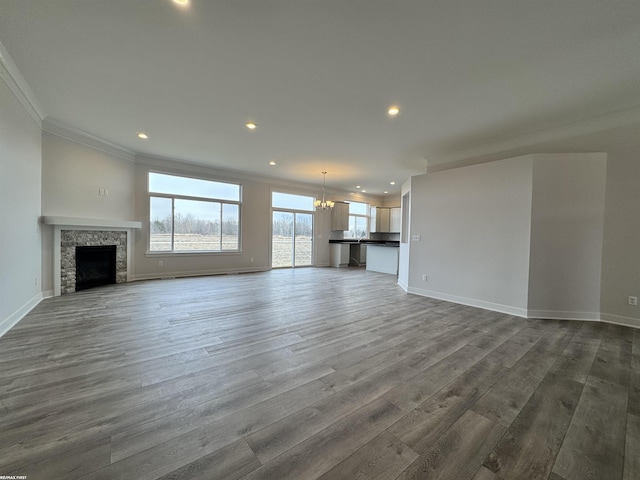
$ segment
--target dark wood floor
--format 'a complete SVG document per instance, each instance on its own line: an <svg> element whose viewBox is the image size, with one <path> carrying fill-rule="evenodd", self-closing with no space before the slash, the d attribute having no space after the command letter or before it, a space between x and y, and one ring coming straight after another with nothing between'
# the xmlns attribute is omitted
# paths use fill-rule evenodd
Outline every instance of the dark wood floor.
<svg viewBox="0 0 640 480"><path fill-rule="evenodd" d="M477 480L578 479L640 479L640 334L630 328L594 323L529 320L405 294L391 276L354 269L308 269L253 274L142 282L106 287L46 300L0 340L0 475L26 475L29 480L86 478L95 479L413 479Z"/></svg>

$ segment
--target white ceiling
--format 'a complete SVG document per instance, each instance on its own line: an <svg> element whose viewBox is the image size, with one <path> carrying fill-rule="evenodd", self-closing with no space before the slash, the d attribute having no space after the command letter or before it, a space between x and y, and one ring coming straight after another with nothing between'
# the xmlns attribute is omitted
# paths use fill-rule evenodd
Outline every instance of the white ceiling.
<svg viewBox="0 0 640 480"><path fill-rule="evenodd" d="M318 184L327 169L327 186L353 191L358 183L372 193L395 192L410 175L425 172L427 161L435 165L461 150L595 118L640 105L640 0L192 0L188 9L179 8L169 0L0 0L0 41L35 94L48 120L76 128L136 152ZM392 103L401 107L400 116L391 120L385 112ZM259 125L252 133L243 126L249 120ZM150 136L145 142L135 137L141 130Z"/></svg>

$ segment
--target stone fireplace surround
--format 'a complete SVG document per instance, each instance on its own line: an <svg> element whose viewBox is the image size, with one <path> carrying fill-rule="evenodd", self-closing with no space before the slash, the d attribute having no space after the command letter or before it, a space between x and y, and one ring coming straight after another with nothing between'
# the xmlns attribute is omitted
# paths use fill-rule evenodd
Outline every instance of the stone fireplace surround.
<svg viewBox="0 0 640 480"><path fill-rule="evenodd" d="M61 294L66 294L76 292L76 247L81 246L116 246L116 283L125 283L127 280L127 231L89 230L69 230L61 229L60 272Z"/></svg>
<svg viewBox="0 0 640 480"><path fill-rule="evenodd" d="M116 245L116 283L129 282L132 262L133 230L141 227L141 222L82 218L45 216L42 222L54 226L53 239L53 246L54 296L75 292L75 246L103 245Z"/></svg>

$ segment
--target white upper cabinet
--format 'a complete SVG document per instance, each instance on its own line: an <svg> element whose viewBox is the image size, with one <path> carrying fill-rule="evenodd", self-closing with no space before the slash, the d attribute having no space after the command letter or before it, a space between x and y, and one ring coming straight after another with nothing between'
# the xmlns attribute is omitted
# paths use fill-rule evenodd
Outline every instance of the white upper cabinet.
<svg viewBox="0 0 640 480"><path fill-rule="evenodd" d="M386 207L371 207L370 213L371 217L371 233L385 233L389 232L390 222L390 209Z"/></svg>
<svg viewBox="0 0 640 480"><path fill-rule="evenodd" d="M390 209L390 233L399 233L401 230L401 207L394 207Z"/></svg>
<svg viewBox="0 0 640 480"><path fill-rule="evenodd" d="M400 208L398 207L391 208L387 207L371 207L371 233L399 233L401 228L401 221Z"/></svg>

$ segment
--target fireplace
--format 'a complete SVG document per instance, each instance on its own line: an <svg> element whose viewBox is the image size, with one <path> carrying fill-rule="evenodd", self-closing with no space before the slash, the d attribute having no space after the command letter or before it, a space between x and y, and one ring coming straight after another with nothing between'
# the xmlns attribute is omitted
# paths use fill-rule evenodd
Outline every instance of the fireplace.
<svg viewBox="0 0 640 480"><path fill-rule="evenodd" d="M115 275L115 284L129 282L132 265L132 258L134 230L142 228L142 223L138 221L52 216L44 216L42 220L44 224L53 226L53 290L51 294L56 296L76 292L76 247L93 246L116 246Z"/></svg>
<svg viewBox="0 0 640 480"><path fill-rule="evenodd" d="M122 283L127 281L127 232L111 230L68 230L62 229L60 237L61 241L60 254L60 276L61 294L66 294L100 285L112 283ZM78 267L78 255L84 255L86 252L95 253L98 258L90 260L88 265ZM108 264L109 273L98 273L99 269L105 270ZM106 253L107 250L115 250L115 260L110 256L114 253ZM83 278L78 277L80 273Z"/></svg>
<svg viewBox="0 0 640 480"><path fill-rule="evenodd" d="M116 284L116 245L107 245L105 246L76 246L76 279L75 290L79 291L103 285Z"/></svg>

